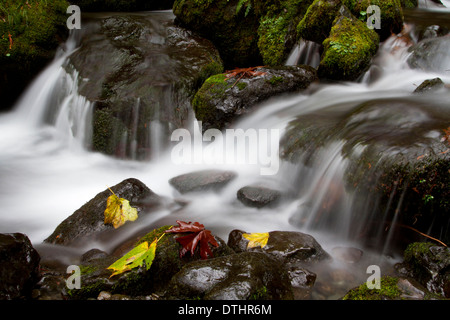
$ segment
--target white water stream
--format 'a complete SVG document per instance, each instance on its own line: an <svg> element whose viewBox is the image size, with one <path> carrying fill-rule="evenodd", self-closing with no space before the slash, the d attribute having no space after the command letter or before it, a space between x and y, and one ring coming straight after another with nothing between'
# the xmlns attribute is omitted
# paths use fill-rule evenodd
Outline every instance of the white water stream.
<svg viewBox="0 0 450 320"><path fill-rule="evenodd" d="M153 215L144 223L156 225L160 219L174 221L179 218L188 221L199 221L226 241L229 232L236 228L252 232L262 232L276 230L298 230L313 234L327 251L338 245L359 246L347 240L352 212L352 197L340 186L347 163L341 153L342 144L338 141L321 150L313 167L303 167L282 161L278 175L261 177L257 165L237 165L232 163L217 165L175 165L169 151L148 162L126 161L91 152L86 148L91 138L92 104L78 94L77 89L80 80L76 72L68 74L63 67L67 57L75 49L75 40L69 40L64 51L49 65L27 90L12 112L0 115L0 233L21 232L27 234L33 243L37 244L50 235L58 224L98 193L130 177L138 178L157 194L171 198L179 197L167 181L171 178L180 174L207 168L231 169L238 173L238 178L231 183L220 193L206 193L201 195L183 196L191 203L180 213L172 213L164 210ZM445 83L450 83L450 72L433 73L410 69L406 64L407 46L395 37L384 42L376 59L377 77L373 78L369 72L360 83L348 83L314 86L303 94L294 94L266 102L260 109L242 120L237 126L244 129L253 128L279 129L283 131L288 123L296 116L313 112L326 112L330 106L368 101L381 97L388 98L410 97L412 92L422 81L439 76ZM285 202L275 209L259 209L247 208L236 201L236 193L239 188L252 183L261 181L288 191L301 190L294 199ZM339 204L329 203L335 210L333 222L321 232L315 214L331 198L340 198ZM309 47L304 56L313 64L318 63L314 59L315 54ZM449 98L448 94L434 97L439 103ZM289 63L294 63L302 58L291 56ZM299 183L298 174L303 177ZM103 250L112 247L104 245ZM248 152L258 152L254 148Z"/></svg>

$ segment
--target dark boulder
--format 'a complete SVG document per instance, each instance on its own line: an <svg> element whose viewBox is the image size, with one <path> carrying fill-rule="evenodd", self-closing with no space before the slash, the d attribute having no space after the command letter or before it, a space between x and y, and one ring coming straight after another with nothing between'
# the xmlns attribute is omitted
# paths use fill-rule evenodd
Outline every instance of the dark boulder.
<svg viewBox="0 0 450 320"><path fill-rule="evenodd" d="M266 299L275 300L287 300L293 298L289 277L285 270L279 267L279 263L266 255L254 252L243 252L213 259L198 261L187 264L172 278L168 288L168 297L178 299L197 299L199 298L207 300L256 300Z"/></svg>
<svg viewBox="0 0 450 320"><path fill-rule="evenodd" d="M38 282L40 277L39 268L40 257L38 253L33 247L30 241L26 235L19 233L11 234L0 234L0 300L29 299L31 295L34 285Z"/></svg>
<svg viewBox="0 0 450 320"><path fill-rule="evenodd" d="M287 231L273 231L269 232L269 236L267 244L263 247L247 248L248 240L243 237L244 232L240 230L233 230L229 235L228 246L237 252L244 252L248 251L255 252L261 252L268 255L284 264L289 263L298 263L306 265L321 261L327 260L331 258L330 256L312 236L301 232Z"/></svg>
<svg viewBox="0 0 450 320"><path fill-rule="evenodd" d="M174 129L185 127L192 112L190 101L205 79L212 75L223 71L223 66L218 52L211 42L185 29L175 26L173 22L174 17L171 12L152 12L143 14L122 13L105 17L98 15L85 21L83 31L80 35L82 46L70 56L66 69L72 73L75 68L80 80L79 93L90 101L95 103L93 116L92 149L115 157L146 160L155 156L170 142L170 134Z"/></svg>
<svg viewBox="0 0 450 320"><path fill-rule="evenodd" d="M199 171L185 174L175 177L169 180L169 182L176 190L182 194L193 192L198 192L210 190L214 191L218 191L227 185L230 181L236 177L236 173L230 171L212 170L202 170L204 171Z"/></svg>
<svg viewBox="0 0 450 320"><path fill-rule="evenodd" d="M244 74L237 74L236 76L227 78L226 74L218 74L208 78L193 99L192 105L197 119L203 122L203 130L212 129L223 129L228 127L241 116L250 112L260 103L278 95L287 93L298 92L307 88L310 84L318 79L314 68L307 66L290 66L288 67L270 68L266 67L256 68L251 71L256 71L260 75L254 76L247 76Z"/></svg>
<svg viewBox="0 0 450 320"><path fill-rule="evenodd" d="M446 298L450 298L450 248L425 242L417 242L409 245L404 253L404 261L400 264L396 266L397 270L404 275L413 278L417 280L431 292Z"/></svg>
<svg viewBox="0 0 450 320"><path fill-rule="evenodd" d="M70 216L58 225L54 231L44 242L53 244L77 246L84 244L88 239L92 239L108 231L113 232L118 232L127 226L126 224L120 228L116 229L110 224L104 224L104 214L108 197L112 195L110 190L106 189L77 210ZM162 199L140 181L134 178L130 178L110 188L119 198L123 198L129 201L131 206L137 208L139 216L147 214L153 209L162 204ZM139 218L135 221L139 222Z"/></svg>
<svg viewBox="0 0 450 320"><path fill-rule="evenodd" d="M264 187L258 186L245 186L238 190L237 194L237 198L245 205L249 207L253 207L260 208L268 206L273 206L277 204L280 199L281 195L280 191Z"/></svg>

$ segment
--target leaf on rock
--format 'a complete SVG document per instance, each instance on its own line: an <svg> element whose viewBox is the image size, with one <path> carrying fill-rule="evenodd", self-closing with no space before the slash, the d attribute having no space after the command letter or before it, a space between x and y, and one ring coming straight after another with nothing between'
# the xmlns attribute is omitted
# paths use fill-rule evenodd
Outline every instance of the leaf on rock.
<svg viewBox="0 0 450 320"><path fill-rule="evenodd" d="M252 248L259 247L264 248L267 244L269 237L269 233L267 232L265 233L254 233L248 234L244 233L242 236L249 241L247 245L247 249Z"/></svg>
<svg viewBox="0 0 450 320"><path fill-rule="evenodd" d="M113 270L113 273L110 278L114 276L130 270L136 267L141 267L145 261L146 270L149 270L152 264L155 257L156 251L157 243L160 239L155 239L149 246L147 241L140 244L131 250L121 258L108 267L107 269Z"/></svg>
<svg viewBox="0 0 450 320"><path fill-rule="evenodd" d="M182 258L188 251L193 256L198 245L200 249L200 255L202 259L206 259L213 256L213 254L208 244L218 247L219 245L215 239L212 235L210 231L205 229L204 225L197 222L191 223L192 222L187 223L182 221L177 221L179 227L174 227L164 232L169 233L189 233L189 234L175 238L177 239L175 240L183 246L180 250L180 257Z"/></svg>
<svg viewBox="0 0 450 320"><path fill-rule="evenodd" d="M138 217L138 212L136 208L131 207L129 201L123 198L119 198L118 196L113 193L107 200L107 206L104 212L105 217L104 222L105 224L112 223L115 229L121 226L127 221L135 221Z"/></svg>

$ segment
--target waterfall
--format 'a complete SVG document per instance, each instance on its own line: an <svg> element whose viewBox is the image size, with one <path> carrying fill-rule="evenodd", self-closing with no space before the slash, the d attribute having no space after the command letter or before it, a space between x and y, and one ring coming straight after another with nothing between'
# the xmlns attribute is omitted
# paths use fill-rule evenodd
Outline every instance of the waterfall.
<svg viewBox="0 0 450 320"><path fill-rule="evenodd" d="M320 56L319 51L320 45L311 41L301 39L299 43L294 46L287 60L286 61L285 65L308 65L315 68L319 67L320 60Z"/></svg>
<svg viewBox="0 0 450 320"><path fill-rule="evenodd" d="M202 222L216 234L225 239L231 230L237 228L252 232L261 232L275 230L296 230L311 233L324 241L324 247L355 240L360 235L373 218L377 199L370 194L362 200L345 184L346 174L351 169L349 155L357 157L364 152L365 145L359 144L348 147L348 140L366 138L369 143L381 137L395 139L413 125L419 126L431 123L430 113L440 114L444 119L447 115L449 94L443 93L421 98L410 94L424 80L435 77L436 73L410 69L407 64L409 44L397 37L389 38L381 47L372 67L361 82L317 85L311 91L275 98L262 104L257 110L237 123L235 128L250 129L278 129L282 137L297 119L310 119L315 126L310 140L314 148L303 150L296 161L281 160L278 175L264 177L245 164L227 163L201 165L175 164L170 155L169 131L163 118L157 114L146 123L145 138L151 148L151 157L139 161L138 133L135 129L144 104L140 98L132 100L130 118L131 130L124 132L123 141L132 141L127 160L114 158L91 151L94 104L78 92L85 81L66 59L76 50L78 43L73 35L51 64L46 68L26 91L12 112L0 116L0 176L2 180L0 195L4 214L0 216L0 232L24 232L35 242L39 242L50 234L59 223L99 192L127 178L134 177L141 180L156 193L171 199L180 197L167 181L176 175L207 168L234 170L239 176L220 193L183 195L182 199L188 204L179 212L160 211L149 223L157 225L164 216L174 222L177 218ZM238 188L254 183L263 183L273 186L287 195L276 209L265 208L259 209L245 207L235 199ZM318 67L318 46L309 42L301 42L292 52L286 64L307 64ZM336 125L348 123L332 136L319 137L321 125ZM156 92L167 99L171 89ZM450 82L450 75L438 74L446 82ZM425 132L431 137L437 136L438 132ZM411 108L402 108L402 102L410 104ZM376 104L381 99L391 105Z"/></svg>

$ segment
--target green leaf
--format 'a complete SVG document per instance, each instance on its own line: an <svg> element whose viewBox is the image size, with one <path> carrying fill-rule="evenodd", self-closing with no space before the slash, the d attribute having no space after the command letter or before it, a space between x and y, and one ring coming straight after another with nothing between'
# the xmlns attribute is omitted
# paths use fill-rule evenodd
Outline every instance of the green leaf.
<svg viewBox="0 0 450 320"><path fill-rule="evenodd" d="M117 275L130 270L134 268L142 266L145 261L146 270L149 270L155 257L157 243L160 239L156 239L148 246L148 242L144 242L137 246L131 250L121 258L108 267L107 269L113 270L113 273L110 277Z"/></svg>

